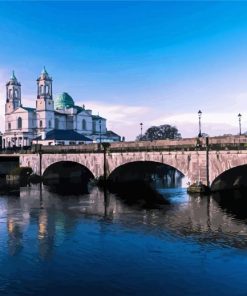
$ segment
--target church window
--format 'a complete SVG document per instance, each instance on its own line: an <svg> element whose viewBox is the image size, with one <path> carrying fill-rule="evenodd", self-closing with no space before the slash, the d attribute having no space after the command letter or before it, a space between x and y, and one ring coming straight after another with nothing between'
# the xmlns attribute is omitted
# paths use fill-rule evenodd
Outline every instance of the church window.
<svg viewBox="0 0 247 296"><path fill-rule="evenodd" d="M84 118L82 121L82 129L85 130L86 130L87 126L86 125L86 120Z"/></svg>
<svg viewBox="0 0 247 296"><path fill-rule="evenodd" d="M40 89L40 93L42 96L43 92L43 86L41 84Z"/></svg>
<svg viewBox="0 0 247 296"><path fill-rule="evenodd" d="M9 98L12 98L12 89L10 89L9 92Z"/></svg>
<svg viewBox="0 0 247 296"><path fill-rule="evenodd" d="M14 92L14 97L17 98L18 96L18 91L16 89Z"/></svg>
<svg viewBox="0 0 247 296"><path fill-rule="evenodd" d="M22 118L20 117L18 117L17 121L17 125L18 129L21 129L22 127Z"/></svg>
<svg viewBox="0 0 247 296"><path fill-rule="evenodd" d="M42 120L40 120L40 128L42 128L43 124Z"/></svg>
<svg viewBox="0 0 247 296"><path fill-rule="evenodd" d="M8 130L11 130L11 123L9 121L8 126Z"/></svg>

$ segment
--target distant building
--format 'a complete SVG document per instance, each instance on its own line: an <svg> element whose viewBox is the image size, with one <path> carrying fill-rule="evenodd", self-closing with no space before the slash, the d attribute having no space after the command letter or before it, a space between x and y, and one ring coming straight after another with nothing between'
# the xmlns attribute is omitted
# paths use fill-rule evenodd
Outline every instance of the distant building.
<svg viewBox="0 0 247 296"><path fill-rule="evenodd" d="M18 146L16 147L30 146L33 142L39 144L51 145L68 144L74 144L106 141L104 142L120 141L120 136L111 131L108 131L106 127L106 119L92 114L92 110L86 109L84 105L82 107L75 105L74 101L70 95L65 92L58 96L54 102L52 88L52 79L44 68L40 76L37 80L37 89L36 108L24 107L21 102L21 85L15 76L14 71L6 86L5 122L5 132L2 138L2 148Z"/></svg>

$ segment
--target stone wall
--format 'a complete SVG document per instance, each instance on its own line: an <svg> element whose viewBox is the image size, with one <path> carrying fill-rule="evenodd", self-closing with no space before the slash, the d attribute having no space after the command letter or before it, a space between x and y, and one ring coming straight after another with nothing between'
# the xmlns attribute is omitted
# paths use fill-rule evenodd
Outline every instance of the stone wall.
<svg viewBox="0 0 247 296"><path fill-rule="evenodd" d="M203 184L207 184L207 174L206 151L184 151L170 152L166 151L158 152L153 152L138 152L106 153L106 168L108 177L117 167L130 162L141 161L152 161L169 165L180 171L183 175L187 177L189 182L193 183L200 180ZM103 175L104 171L104 155L102 151L101 153L90 153L42 154L41 159L42 166L41 171L41 175L51 165L60 161L72 161L80 164L88 168L96 178ZM242 165L247 164L247 150L234 150L232 151L209 151L209 161L208 165L209 169L209 180L210 184L221 174L227 170ZM31 167L36 174L40 175L40 154L25 154L20 156L20 167Z"/></svg>

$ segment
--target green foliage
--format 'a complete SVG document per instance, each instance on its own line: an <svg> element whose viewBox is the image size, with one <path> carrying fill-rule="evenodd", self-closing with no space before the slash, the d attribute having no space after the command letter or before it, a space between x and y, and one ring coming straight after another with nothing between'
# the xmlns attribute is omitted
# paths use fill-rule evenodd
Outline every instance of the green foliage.
<svg viewBox="0 0 247 296"><path fill-rule="evenodd" d="M12 171L11 169L10 175L17 176L23 176L29 174L33 173L32 172L32 169L29 167L18 167L14 168Z"/></svg>
<svg viewBox="0 0 247 296"><path fill-rule="evenodd" d="M181 139L181 135L178 131L178 129L174 126L170 126L172 125L164 124L166 125L154 126L153 126L147 129L147 130L143 136L139 135L137 138L137 140L148 141L158 140L169 139Z"/></svg>

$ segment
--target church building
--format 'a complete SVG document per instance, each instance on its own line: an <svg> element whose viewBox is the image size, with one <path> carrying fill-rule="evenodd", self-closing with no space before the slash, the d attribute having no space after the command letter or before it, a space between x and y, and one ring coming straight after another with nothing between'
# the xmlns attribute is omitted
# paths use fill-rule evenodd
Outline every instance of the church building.
<svg viewBox="0 0 247 296"><path fill-rule="evenodd" d="M6 86L5 122L5 132L2 139L2 148L15 147L20 147L29 146L33 143L37 144L52 145L80 144L85 143L121 141L120 136L113 132L106 129L106 119L92 114L92 110L84 108L86 106L76 106L71 96L65 92L61 94L53 101L52 79L44 68L40 76L37 80L37 89L36 108L24 107L21 102L21 85L15 76L14 71Z"/></svg>

